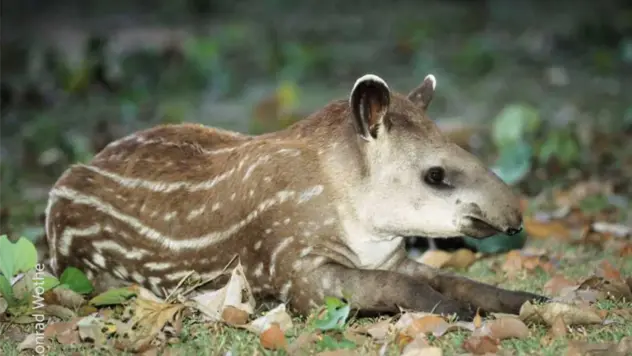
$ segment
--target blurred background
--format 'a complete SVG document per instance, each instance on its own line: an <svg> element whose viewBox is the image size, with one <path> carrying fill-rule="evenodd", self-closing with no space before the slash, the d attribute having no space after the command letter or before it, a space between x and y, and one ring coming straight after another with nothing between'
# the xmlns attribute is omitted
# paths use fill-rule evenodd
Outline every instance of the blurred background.
<svg viewBox="0 0 632 356"><path fill-rule="evenodd" d="M99 0L3 0L2 5L1 51L0 232L35 239L43 235L43 215L48 190L69 164L88 160L110 141L136 130L162 123L197 122L255 134L287 126L330 101L347 96L356 78L370 71L384 78L393 89L404 93L418 85L429 72L437 76L438 88L429 113L456 142L479 156L505 180L525 194L525 210L532 204L543 204L542 195L577 189L585 195L572 206L592 218L632 226L629 201L632 164L632 2L623 0L583 1L472 0L414 1L270 1L185 0L179 1Z"/></svg>

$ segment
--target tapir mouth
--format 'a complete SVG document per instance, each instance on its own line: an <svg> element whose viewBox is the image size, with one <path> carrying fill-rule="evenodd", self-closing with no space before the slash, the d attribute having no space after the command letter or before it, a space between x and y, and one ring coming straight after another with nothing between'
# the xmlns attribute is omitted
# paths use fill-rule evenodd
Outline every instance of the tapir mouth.
<svg viewBox="0 0 632 356"><path fill-rule="evenodd" d="M505 231L501 228L481 218L474 216L466 216L462 221L461 232L466 236L480 239L489 237Z"/></svg>

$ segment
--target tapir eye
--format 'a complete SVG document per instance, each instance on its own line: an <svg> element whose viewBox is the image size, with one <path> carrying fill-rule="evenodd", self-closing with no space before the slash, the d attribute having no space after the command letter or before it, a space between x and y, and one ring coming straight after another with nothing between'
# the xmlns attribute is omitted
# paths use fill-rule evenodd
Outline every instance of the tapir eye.
<svg viewBox="0 0 632 356"><path fill-rule="evenodd" d="M439 167L433 167L429 169L428 169L426 173L425 178L426 183L430 184L431 185L440 185L443 183L445 176L445 171L443 168Z"/></svg>

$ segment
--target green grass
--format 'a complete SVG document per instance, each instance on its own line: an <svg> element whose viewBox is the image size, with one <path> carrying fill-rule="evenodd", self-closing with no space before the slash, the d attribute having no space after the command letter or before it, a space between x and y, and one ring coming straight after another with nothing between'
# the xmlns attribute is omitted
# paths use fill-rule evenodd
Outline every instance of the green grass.
<svg viewBox="0 0 632 356"><path fill-rule="evenodd" d="M229 351L234 355L284 355L285 351L271 351L263 349L257 336L247 331L220 325L200 324L189 318L185 323L182 336L178 344L170 346L171 351L181 355L222 355ZM598 343L617 342L623 337L632 335L632 322L611 313L607 318L616 322L606 326L601 325L571 326L567 336L544 344L540 341L547 334L548 328L542 325L528 325L532 335L526 339L506 339L501 342L501 347L515 355L557 355L564 354L571 339ZM602 260L607 259L620 270L624 276L632 276L632 259L619 258L607 252L590 247L551 243L544 247L549 251L562 253L558 272L568 277L581 279L592 274L595 268ZM504 255L498 255L477 261L465 274L475 279L507 288L543 293L542 288L550 276L541 270L523 274L511 280L502 279L492 266L504 262ZM431 345L440 347L445 355L455 355L465 352L461 346L464 340L470 335L470 331L458 331L448 333L439 338L430 337ZM88 346L62 346L56 343L48 355L67 355L78 352L84 355L124 354L105 350L98 351ZM597 304L598 309L615 309L632 308L632 302L623 302L602 301ZM307 327L304 321L296 317L294 328L287 333L288 342L292 342ZM16 348L17 344L6 340L0 340L0 350L7 356L18 355ZM361 345L362 354L379 347L371 343ZM352 319L351 322L362 324L374 322L374 319ZM396 346L392 344L387 354L393 355L397 354ZM532 246L544 244L531 243Z"/></svg>

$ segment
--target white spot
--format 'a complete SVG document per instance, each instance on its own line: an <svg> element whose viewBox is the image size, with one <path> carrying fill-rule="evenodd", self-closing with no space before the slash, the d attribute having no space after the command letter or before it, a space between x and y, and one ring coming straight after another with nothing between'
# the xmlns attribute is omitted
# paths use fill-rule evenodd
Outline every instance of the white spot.
<svg viewBox="0 0 632 356"><path fill-rule="evenodd" d="M235 199L236 195L236 193L232 193L230 199L232 201Z"/></svg>
<svg viewBox="0 0 632 356"><path fill-rule="evenodd" d="M288 225L291 220L290 218L285 218L283 223L286 225Z"/></svg>
<svg viewBox="0 0 632 356"><path fill-rule="evenodd" d="M298 259L293 262L292 267L294 270L298 270L300 269L302 265L302 261Z"/></svg>
<svg viewBox="0 0 632 356"><path fill-rule="evenodd" d="M173 266L171 263L167 262L147 262L149 263L145 263L145 268L149 269L151 271L160 271L168 269L172 267Z"/></svg>
<svg viewBox="0 0 632 356"><path fill-rule="evenodd" d="M270 289L273 287L269 284L267 283L262 286L264 289Z"/></svg>
<svg viewBox="0 0 632 356"><path fill-rule="evenodd" d="M120 265L113 268L113 272L120 278L122 279L126 279L129 277L129 273L125 267L121 265Z"/></svg>
<svg viewBox="0 0 632 356"><path fill-rule="evenodd" d="M323 223L323 225L328 226L333 225L335 221L335 219L333 218L330 218L326 219Z"/></svg>
<svg viewBox="0 0 632 356"><path fill-rule="evenodd" d="M324 289L328 289L331 288L331 280L327 277L323 277L321 281L322 282L322 286Z"/></svg>
<svg viewBox="0 0 632 356"><path fill-rule="evenodd" d="M136 282L139 284L143 284L145 281L145 277L141 275L141 274L136 271L135 271L131 274L131 278Z"/></svg>
<svg viewBox="0 0 632 356"><path fill-rule="evenodd" d="M251 198L254 194L254 190L251 189L249 192L249 195Z"/></svg>
<svg viewBox="0 0 632 356"><path fill-rule="evenodd" d="M173 219L177 214L177 212L171 212L167 214L166 214L164 218L165 221L169 221Z"/></svg>
<svg viewBox="0 0 632 356"><path fill-rule="evenodd" d="M323 192L324 188L323 185L316 185L302 192L298 200L298 204L308 201L314 197L319 195Z"/></svg>
<svg viewBox="0 0 632 356"><path fill-rule="evenodd" d="M262 240L260 240L256 242L254 246L254 250L259 250L261 248L262 244Z"/></svg>
<svg viewBox="0 0 632 356"><path fill-rule="evenodd" d="M181 270L183 271L179 271L172 273L168 274L165 276L167 280L172 281L179 281L183 278L191 273L191 271L189 270ZM151 276L150 281L152 277Z"/></svg>
<svg viewBox="0 0 632 356"><path fill-rule="evenodd" d="M287 301L288 294L292 286L292 282L290 281L288 281L281 287L280 292L280 299L283 301Z"/></svg>
<svg viewBox="0 0 632 356"><path fill-rule="evenodd" d="M191 210L187 217L187 220L192 220L200 215L204 212L206 207L204 205L196 209Z"/></svg>
<svg viewBox="0 0 632 356"><path fill-rule="evenodd" d="M90 268L94 270L99 270L99 268L93 263L89 260L85 258L83 258L82 261Z"/></svg>
<svg viewBox="0 0 632 356"><path fill-rule="evenodd" d="M259 165L268 161L270 157L269 155L265 155L260 157L259 157L256 162L251 165L247 170L243 178L242 177L242 181L246 181L251 175L254 169Z"/></svg>
<svg viewBox="0 0 632 356"><path fill-rule="evenodd" d="M270 276L274 276L275 272L276 264L276 260L279 253L293 242L294 238L292 237L288 237L281 241L273 251L271 255L269 272Z"/></svg>
<svg viewBox="0 0 632 356"><path fill-rule="evenodd" d="M102 254L97 253L93 253L92 258L95 264L102 268L105 268L106 263L105 259Z"/></svg>
<svg viewBox="0 0 632 356"><path fill-rule="evenodd" d="M253 273L254 276L258 278L262 276L263 270L263 263L259 263Z"/></svg>
<svg viewBox="0 0 632 356"><path fill-rule="evenodd" d="M278 226L281 224L277 221L275 221L274 223L273 221L273 226Z"/></svg>
<svg viewBox="0 0 632 356"><path fill-rule="evenodd" d="M220 203L215 203L214 205L213 203L212 210L212 211L216 211L219 210L219 209L221 205Z"/></svg>
<svg viewBox="0 0 632 356"><path fill-rule="evenodd" d="M268 228L265 230L265 234L270 234L272 231L272 229Z"/></svg>
<svg viewBox="0 0 632 356"><path fill-rule="evenodd" d="M313 248L312 246L308 246L308 247L302 249L300 253L300 257L305 257L310 253L312 252Z"/></svg>
<svg viewBox="0 0 632 356"><path fill-rule="evenodd" d="M271 182L271 178L269 176L265 176L263 180L267 183Z"/></svg>

